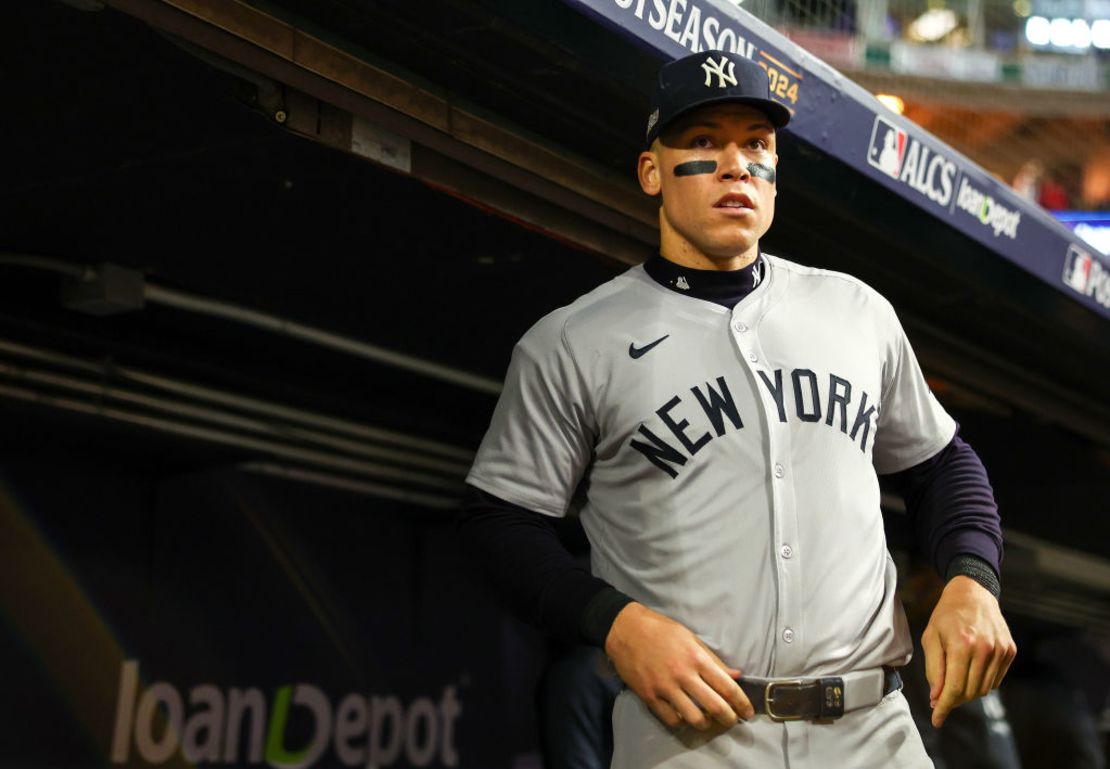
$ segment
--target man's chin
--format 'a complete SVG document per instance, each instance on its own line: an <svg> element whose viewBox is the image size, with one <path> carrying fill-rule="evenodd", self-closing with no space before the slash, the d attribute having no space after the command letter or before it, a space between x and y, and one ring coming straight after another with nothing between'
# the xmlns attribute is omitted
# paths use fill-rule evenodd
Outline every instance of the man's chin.
<svg viewBox="0 0 1110 769"><path fill-rule="evenodd" d="M748 242L737 244L729 244L709 246L701 251L706 257L715 262L730 262L738 258L741 258L750 253L754 256L756 249L756 243Z"/></svg>
<svg viewBox="0 0 1110 769"><path fill-rule="evenodd" d="M720 249L712 251L704 251L705 255L709 258L715 261L730 261L736 258L744 256L748 251L750 247L732 249Z"/></svg>

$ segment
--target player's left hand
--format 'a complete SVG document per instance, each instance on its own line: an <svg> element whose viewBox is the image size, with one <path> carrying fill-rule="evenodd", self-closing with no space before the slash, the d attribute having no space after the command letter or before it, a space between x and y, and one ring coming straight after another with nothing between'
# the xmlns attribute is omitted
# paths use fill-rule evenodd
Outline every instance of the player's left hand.
<svg viewBox="0 0 1110 769"><path fill-rule="evenodd" d="M981 585L969 577L961 575L951 579L944 588L922 637L927 679L930 685L930 700L933 726L940 728L953 708L988 693L1000 684L1016 654L1016 646L994 596Z"/></svg>

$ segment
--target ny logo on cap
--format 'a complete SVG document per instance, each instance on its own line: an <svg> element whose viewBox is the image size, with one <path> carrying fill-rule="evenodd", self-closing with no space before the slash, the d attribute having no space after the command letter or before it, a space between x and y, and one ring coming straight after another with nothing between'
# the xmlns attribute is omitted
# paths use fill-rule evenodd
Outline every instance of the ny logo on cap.
<svg viewBox="0 0 1110 769"><path fill-rule="evenodd" d="M706 76L704 85L710 88L712 76L716 75L718 79L716 87L725 88L727 83L733 86L737 86L738 82L735 76L735 63L729 60L726 56L722 55L719 62L714 61L712 56L708 57L701 67L705 70Z"/></svg>

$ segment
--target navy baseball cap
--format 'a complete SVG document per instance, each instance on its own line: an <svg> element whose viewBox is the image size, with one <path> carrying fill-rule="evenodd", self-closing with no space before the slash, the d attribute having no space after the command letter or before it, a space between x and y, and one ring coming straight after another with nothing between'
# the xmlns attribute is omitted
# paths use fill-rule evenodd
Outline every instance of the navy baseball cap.
<svg viewBox="0 0 1110 769"><path fill-rule="evenodd" d="M769 76L758 64L742 55L724 51L704 51L669 62L660 68L646 131L646 146L650 146L660 133L678 118L696 108L712 104L734 102L750 105L765 112L776 129L785 126L790 121L790 112L786 107L770 99Z"/></svg>

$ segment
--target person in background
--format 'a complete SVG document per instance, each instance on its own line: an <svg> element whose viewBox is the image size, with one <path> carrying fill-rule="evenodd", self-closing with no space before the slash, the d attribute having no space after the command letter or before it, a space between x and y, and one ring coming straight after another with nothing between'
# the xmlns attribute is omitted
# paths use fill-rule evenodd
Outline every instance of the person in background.
<svg viewBox="0 0 1110 769"><path fill-rule="evenodd" d="M536 700L539 722L541 752L545 769L609 769L613 752L612 710L622 684L602 650L587 644L572 644L552 636L547 647L549 656L537 689ZM552 522L560 542L584 570L589 570L589 543L577 515Z"/></svg>
<svg viewBox="0 0 1110 769"><path fill-rule="evenodd" d="M1065 188L1056 175L1051 173L1042 180L1037 201L1046 210L1053 211L1068 210L1070 206L1069 196Z"/></svg>
<svg viewBox="0 0 1110 769"><path fill-rule="evenodd" d="M1044 167L1037 159L1031 159L1022 165L1014 177L1012 186L1016 193L1027 200L1035 202L1039 200L1042 181L1044 174Z"/></svg>
<svg viewBox="0 0 1110 769"><path fill-rule="evenodd" d="M1090 693L1083 691L1093 679L1103 678L1097 662L1092 666L1093 656L1087 640L1072 630L1038 628L1025 631L1020 640L1027 651L1000 692L1011 722L1024 769L1107 769L1107 758L1099 733L1097 704L1091 704Z"/></svg>

